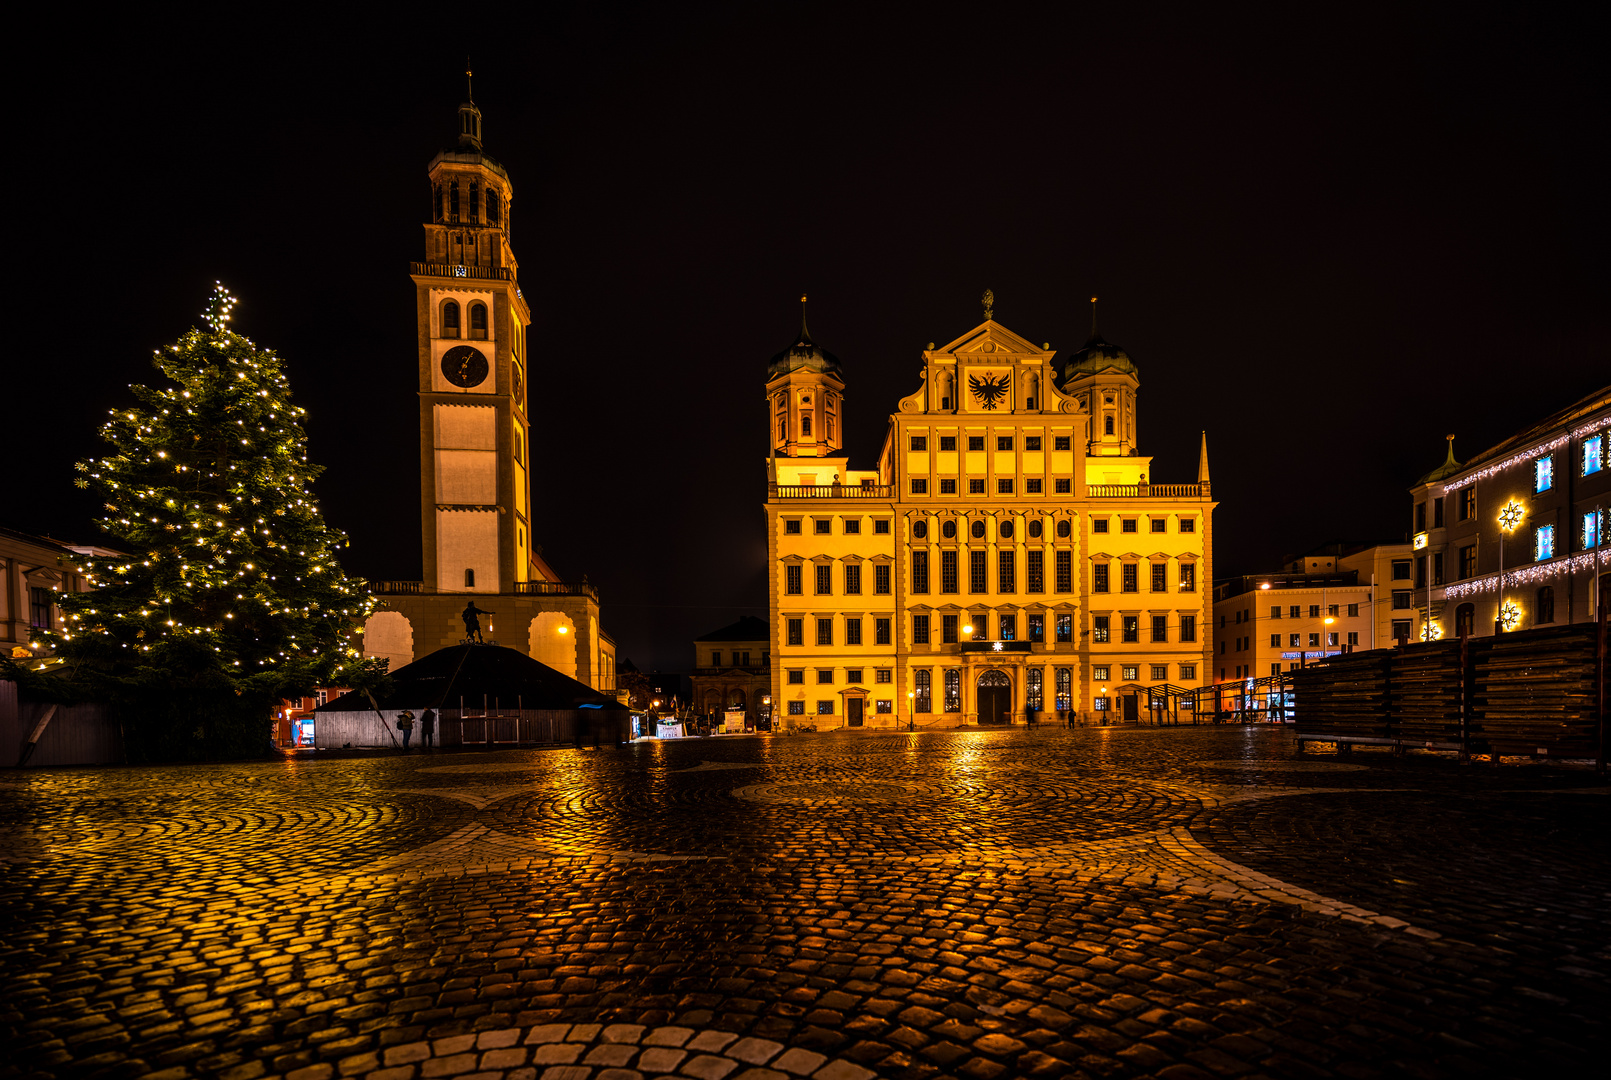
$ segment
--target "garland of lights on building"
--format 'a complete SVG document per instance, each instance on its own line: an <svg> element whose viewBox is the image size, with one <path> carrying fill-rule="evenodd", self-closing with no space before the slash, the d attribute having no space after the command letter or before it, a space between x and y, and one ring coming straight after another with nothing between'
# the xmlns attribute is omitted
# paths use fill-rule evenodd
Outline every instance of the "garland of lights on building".
<svg viewBox="0 0 1611 1080"><path fill-rule="evenodd" d="M1504 460L1481 468L1461 476L1457 480L1444 484L1444 493L1449 493L1518 465L1533 461L1550 453L1574 440L1580 440L1603 428L1611 427L1611 415L1588 422L1564 435L1514 455Z"/></svg>
<svg viewBox="0 0 1611 1080"><path fill-rule="evenodd" d="M1589 551L1539 564L1505 572L1505 587L1534 583L1555 578L1564 573L1573 573L1594 568L1598 562L1598 551ZM1498 574L1447 585L1444 598L1453 600L1495 591L1498 586ZM1611 566L1611 559L1607 559L1606 564Z"/></svg>

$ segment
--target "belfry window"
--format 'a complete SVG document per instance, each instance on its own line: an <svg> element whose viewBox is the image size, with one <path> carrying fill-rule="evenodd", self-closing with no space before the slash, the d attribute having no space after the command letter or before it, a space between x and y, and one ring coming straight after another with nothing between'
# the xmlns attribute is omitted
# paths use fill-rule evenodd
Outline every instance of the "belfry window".
<svg viewBox="0 0 1611 1080"><path fill-rule="evenodd" d="M449 210L450 220L457 222L460 210L460 194L458 182L456 180L451 183L449 194Z"/></svg>
<svg viewBox="0 0 1611 1080"><path fill-rule="evenodd" d="M1104 434L1110 436L1114 434L1114 421L1113 416L1109 415L1104 418Z"/></svg>
<svg viewBox="0 0 1611 1080"><path fill-rule="evenodd" d="M499 194L496 190L488 189L486 193L486 218L489 223L497 223L499 219Z"/></svg>
<svg viewBox="0 0 1611 1080"><path fill-rule="evenodd" d="M479 223L479 200L480 192L478 184L472 183L470 187L469 196L469 218L472 223Z"/></svg>
<svg viewBox="0 0 1611 1080"><path fill-rule="evenodd" d="M469 308L470 337L474 339L485 339L487 335L487 310L484 304L474 303Z"/></svg>
<svg viewBox="0 0 1611 1080"><path fill-rule="evenodd" d="M443 304L441 314L441 338L458 338L460 334L460 310L457 302L449 300Z"/></svg>
<svg viewBox="0 0 1611 1080"><path fill-rule="evenodd" d="M801 416L801 429L802 437L810 437L812 433L812 420L810 414L806 414Z"/></svg>

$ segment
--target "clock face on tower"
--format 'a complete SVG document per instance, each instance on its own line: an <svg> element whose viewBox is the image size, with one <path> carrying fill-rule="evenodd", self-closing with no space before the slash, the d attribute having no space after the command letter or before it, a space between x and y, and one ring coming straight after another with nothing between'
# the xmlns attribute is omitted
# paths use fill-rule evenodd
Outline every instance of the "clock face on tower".
<svg viewBox="0 0 1611 1080"><path fill-rule="evenodd" d="M445 378L455 385L464 388L470 388L478 385L484 381L489 371L487 358L475 347L467 345L461 345L453 348L444 354L441 363L441 369Z"/></svg>

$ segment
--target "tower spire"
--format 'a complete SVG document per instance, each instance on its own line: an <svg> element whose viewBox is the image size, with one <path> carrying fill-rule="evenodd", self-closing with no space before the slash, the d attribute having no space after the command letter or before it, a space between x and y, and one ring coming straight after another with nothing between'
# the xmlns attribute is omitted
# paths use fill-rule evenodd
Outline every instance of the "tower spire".
<svg viewBox="0 0 1611 1080"><path fill-rule="evenodd" d="M1206 436L1206 429L1201 434L1201 439L1198 472L1198 483L1206 488L1210 483L1210 477Z"/></svg>
<svg viewBox="0 0 1611 1080"><path fill-rule="evenodd" d="M806 313L806 306L808 299L808 295L803 292L800 298L801 308L801 330L800 335L802 343L809 343L810 339L807 326Z"/></svg>
<svg viewBox="0 0 1611 1080"><path fill-rule="evenodd" d="M467 100L473 104L473 72L469 57L467 56L465 76L467 80Z"/></svg>
<svg viewBox="0 0 1611 1080"><path fill-rule="evenodd" d="M1098 298L1094 296L1090 298L1091 306L1091 338L1097 337L1097 308Z"/></svg>

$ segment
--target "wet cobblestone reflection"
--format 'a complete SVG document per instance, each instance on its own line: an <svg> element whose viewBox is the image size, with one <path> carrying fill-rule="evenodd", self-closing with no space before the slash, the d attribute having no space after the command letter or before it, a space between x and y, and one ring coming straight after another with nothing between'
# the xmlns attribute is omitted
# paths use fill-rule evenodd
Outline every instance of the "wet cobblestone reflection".
<svg viewBox="0 0 1611 1080"><path fill-rule="evenodd" d="M395 1079L475 1075L556 1080L672 1075L723 1080L1050 1076L1317 1076L1574 1075L1603 1060L1610 966L1605 791L1571 770L1457 768L1450 761L1357 754L1348 763L1295 754L1280 730L1202 729L831 735L691 741L592 751L512 751L173 768L13 772L0 779L0 879L6 913L0 1011L11 1067L37 1074Z"/></svg>

